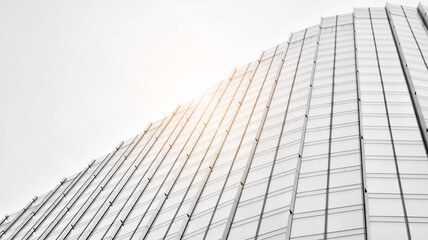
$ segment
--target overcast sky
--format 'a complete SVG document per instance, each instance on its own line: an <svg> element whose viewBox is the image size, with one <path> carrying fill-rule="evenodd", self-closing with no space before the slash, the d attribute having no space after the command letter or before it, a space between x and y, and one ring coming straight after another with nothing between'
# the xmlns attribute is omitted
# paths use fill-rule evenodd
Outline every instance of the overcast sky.
<svg viewBox="0 0 428 240"><path fill-rule="evenodd" d="M171 113L176 106L187 101L203 92L206 87L229 76L234 68L256 59L261 51L287 40L290 33L319 23L320 17L352 12L353 7L384 7L385 1L318 0L305 0L187 1L131 1L45 0L35 1L0 0L0 216L20 210L33 196L42 194L52 189L64 177L71 176L84 168L90 161L111 151L120 141L134 136L143 131L147 124ZM389 2L417 7L418 1L397 1Z"/></svg>

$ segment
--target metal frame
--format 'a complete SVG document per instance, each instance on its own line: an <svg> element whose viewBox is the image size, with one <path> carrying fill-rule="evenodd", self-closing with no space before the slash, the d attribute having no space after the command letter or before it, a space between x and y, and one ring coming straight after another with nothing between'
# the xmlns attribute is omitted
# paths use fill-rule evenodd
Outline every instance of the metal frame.
<svg viewBox="0 0 428 240"><path fill-rule="evenodd" d="M214 216L216 212L218 205L219 202L223 193L232 169L238 152L241 146L242 141L249 122L247 122L244 132L244 134L238 146L237 151L235 154L228 172L226 178L215 206L208 225L207 226L204 236L204 240L205 239L207 235ZM239 107L230 125L229 130L226 131L226 137L227 137L230 131L232 126L241 106L242 106L244 100L247 92L249 88L250 87L248 87L243 98L239 103ZM255 70L252 76L249 80L250 82L249 86L252 82L265 53L263 51L260 56ZM183 234L179 237L182 238L186 229L188 222L185 223L187 224L181 228L183 229L179 231ZM219 151L215 160L216 161L220 153L220 151ZM222 145L221 147L223 147L224 141ZM207 174L207 180L209 176ZM204 190L201 190L201 194L202 192Z"/></svg>
<svg viewBox="0 0 428 240"><path fill-rule="evenodd" d="M106 231L102 238L105 239L113 239L118 232L119 230L123 225L124 220L120 220L125 218L120 216L123 215L127 216L128 212L123 212L126 207L127 207L128 201L130 201L135 192L140 184L145 178L146 173L147 173L152 165L159 155L160 153L168 142L170 138L173 134L180 123L186 114L189 110L193 101L192 101L186 109L173 129L157 154L151 162L149 166L142 176L125 202L119 211L119 212ZM135 171L137 170L142 162L143 158L138 165L135 165ZM111 235L107 234L111 231L112 231L114 235ZM118 217L121 218L117 221L116 221Z"/></svg>
<svg viewBox="0 0 428 240"><path fill-rule="evenodd" d="M9 215L5 215L4 217L0 222L0 227L9 217Z"/></svg>
<svg viewBox="0 0 428 240"><path fill-rule="evenodd" d="M134 209L145 190L160 167L174 144L180 136L181 133L185 128L189 120L198 107L203 98L202 96L196 105L188 117L187 116L185 122L178 134L170 145L167 151L160 161L156 168L154 170L148 178L146 175L151 169L151 167L161 152L159 151L155 158L151 163L147 170L142 177L140 181L136 186L133 193L127 201L131 200L131 202L123 208L125 210L121 211L121 215L119 218L120 224L117 222L111 225L109 230L111 233L105 239L114 239L120 231L122 227L125 223L131 213ZM186 111L183 115L183 118L187 112L190 108L190 104ZM177 127L179 123L175 126Z"/></svg>
<svg viewBox="0 0 428 240"><path fill-rule="evenodd" d="M206 150L201 162L199 164L195 173L192 178L191 182L190 182L182 199L180 202L178 207L174 214L174 215L164 235L164 238L166 238L172 225L174 222L182 205L185 200L188 193L202 165L202 164L205 160L209 161L210 158L206 158L207 155L218 132L220 128L235 97L237 92L239 91L241 85L250 65L251 64L248 64L244 73L242 76L238 86L237 87L224 114L223 115L213 136ZM230 81L232 81L233 80L237 70L235 69L231 77L230 76ZM206 182L204 181L204 186ZM222 96L223 96L225 92L224 92ZM204 178L204 180L208 179Z"/></svg>
<svg viewBox="0 0 428 240"><path fill-rule="evenodd" d="M83 177L83 173L80 177L76 177L73 181L76 180L75 182L67 186L67 187L63 192L48 209L36 222L28 232L24 235L23 239L29 239L32 235L40 226L47 218L52 212L54 210L58 207L60 203L74 187L78 181L80 181L81 177ZM87 170L95 163L95 160L94 160L88 165ZM94 171L95 172L104 164L100 164ZM110 155L108 155L103 159L104 163L109 159L106 158ZM116 151L121 144L123 144L123 141L121 141L115 151ZM90 176L85 182L83 185L91 178ZM77 191L80 191L83 187L82 185L81 188Z"/></svg>
<svg viewBox="0 0 428 240"><path fill-rule="evenodd" d="M221 85L221 82L217 87L215 91L210 99L203 112L200 116L198 120L183 146L180 151L170 168L158 189L156 193L154 198L152 199L143 215L141 217L139 222L137 226L134 230L130 238L132 239L134 237L138 230L142 221L146 216L146 215L149 211L149 210L159 193L168 178L169 175L178 161L185 148L192 137L195 131L206 112L206 111L211 104L217 92ZM149 229L146 225L143 228L142 235L139 236L145 236ZM164 194L163 196L164 200L168 197ZM190 156L188 153L186 161ZM194 112L196 109L195 107ZM188 121L190 118L189 116ZM152 178L154 175L153 173Z"/></svg>
<svg viewBox="0 0 428 240"><path fill-rule="evenodd" d="M389 115L388 107L383 80L382 71L380 67L379 59L376 40L371 14L371 11L369 7L369 12L371 28L372 32L376 55L378 68L382 89L384 101L385 108L390 136L392 149L393 151L395 167L397 175L397 179L400 191L400 195L403 209L404 217L407 233L408 239L410 240L411 238L410 230L405 202L403 192L401 180L399 168L396 154L395 145L393 137ZM395 43L396 39L394 36L393 29L395 28L390 20L388 16L387 21L389 22L394 41ZM387 12L387 17L389 12L385 7L385 11ZM400 58L404 56L400 56ZM404 70L403 68L403 72L405 72ZM399 61L402 63L404 62Z"/></svg>
<svg viewBox="0 0 428 240"><path fill-rule="evenodd" d="M85 182L75 194L63 208L55 218L48 226L44 231L40 237L37 239L43 239L47 238L60 222L74 205L82 194L86 191L89 186L95 179L104 168L107 164L112 158L118 150L122 146L124 142L122 140L115 149L110 153L109 153L103 161L97 168L93 173L91 177L88 178ZM30 233L30 235L25 239L29 239L31 237L32 233ZM151 124L149 124L150 128Z"/></svg>
<svg viewBox="0 0 428 240"><path fill-rule="evenodd" d="M158 206L156 208L157 212L151 216L147 225L147 230L142 233L138 239L141 240L145 240L153 224L156 220L158 215L162 209L163 206L171 192L187 163L198 143L218 106L222 99L230 84L231 80L236 72L236 68L233 72L232 76L229 80L221 95L215 105L210 115L204 124L204 126L192 148L190 152L186 154L187 156L183 163L180 165L181 167L172 180L169 184L168 188L164 193L164 197L163 201L159 202ZM205 108L206 111L211 103ZM205 114L205 110L204 112L201 117L202 118ZM195 176L199 169L199 167L195 174ZM217 94L218 88L215 95L213 97ZM202 164L203 160L199 163Z"/></svg>
<svg viewBox="0 0 428 240"><path fill-rule="evenodd" d="M0 238L2 238L9 229L11 229L12 226L17 223L18 219L20 219L26 212L34 203L39 198L36 196L17 214L17 215L10 223L7 227L0 232ZM6 221L6 218L5 219Z"/></svg>
<svg viewBox="0 0 428 240"><path fill-rule="evenodd" d="M232 127L238 113L241 107L247 93L251 85L253 77L254 77L263 56L263 53L262 53L257 63L257 65L252 76L249 80L246 90L243 95L240 101L233 117L226 130L221 137L223 140L214 155L209 165L209 170L206 174L203 179L204 184L200 187L194 199L191 204L189 209L187 213L187 218L182 224L178 233L178 236L181 240L184 235L185 231L192 216L193 212L208 181L211 173L219 156L223 146ZM206 235L210 224L208 224L207 229L205 235ZM244 74L243 79L246 78ZM223 193L224 185L222 191ZM228 176L225 178L228 178L229 174ZM232 163L233 166L233 160ZM229 172L230 175L230 169ZM215 213L215 208L214 211Z"/></svg>
<svg viewBox="0 0 428 240"><path fill-rule="evenodd" d="M239 204L239 200L241 196L244 186L254 155L267 115L269 109L269 105L272 99L275 88L277 83L277 79L273 85L271 89L270 95L260 123L259 127L257 131L256 136L249 154L249 156L240 181L240 185L237 189L234 202L233 202L225 228L221 239L227 239L229 233L231 228L236 211ZM276 55L277 49L278 51L279 46L277 46L274 52L268 68L265 75L262 85L260 88L259 92L251 112L250 117L248 120L246 129L241 140L242 141L246 133L247 128L251 121L254 111L256 107L268 75Z"/></svg>
<svg viewBox="0 0 428 240"><path fill-rule="evenodd" d="M296 63L296 67L294 73L292 84L289 91L287 104L285 109L284 116L281 127L281 130L278 138L278 142L275 151L275 153L269 177L268 182L265 193L257 227L255 238L257 240L259 236L260 226L261 228L261 223L263 219L264 212L269 192L271 182L277 159L279 149L281 144L282 136L284 132L285 125L287 118L292 95L294 88L295 82L297 75L298 68L300 64L301 55L302 53L307 31L306 29L303 37L300 51L299 56ZM284 64L286 58L293 34L291 33L288 41L287 50L284 56L282 65L281 70ZM278 81L281 71L280 70L278 74L277 81ZM306 116L305 119L306 121Z"/></svg>
<svg viewBox="0 0 428 240"><path fill-rule="evenodd" d="M420 3L419 2L417 9L418 12L420 16L421 17L426 29L428 28L428 17L424 6Z"/></svg>
<svg viewBox="0 0 428 240"><path fill-rule="evenodd" d="M67 225L61 232L57 239L61 240L67 238L72 231L77 225L88 210L96 200L101 193L115 175L117 171L121 168L123 164L128 158L128 157L138 144L141 140L144 137L145 133L135 137L132 142L114 165L109 171L96 188L96 189L83 204L76 214L70 221ZM165 120L167 118L164 118L158 127L157 125L155 132L150 136L149 142L156 133L159 128Z"/></svg>
<svg viewBox="0 0 428 240"><path fill-rule="evenodd" d="M12 234L9 239L14 239L20 232L38 212L52 197L64 183L67 179L68 178L63 178L60 182L54 189L55 190L50 191L46 197L42 200L42 202L37 205L36 209L32 211L16 229ZM85 171L80 172L76 178L78 179L87 171L90 166L89 164L84 170ZM73 180L69 185L73 185L76 181Z"/></svg>
<svg viewBox="0 0 428 240"><path fill-rule="evenodd" d="M142 148L138 154L128 168L122 177L117 183L110 194L107 197L101 206L79 236L79 239L83 238L84 239L88 239L95 230L96 228L110 208L114 203L116 199L123 189L123 188L129 181L133 175L136 171L135 163L146 148L149 143L152 139L149 139ZM139 161L138 165L140 165L147 155L158 141L159 138L170 123L179 109L178 106L161 130L155 137L155 140L151 144L149 148L144 154L144 155ZM156 129L154 135L155 135L162 125L162 122Z"/></svg>
<svg viewBox="0 0 428 240"><path fill-rule="evenodd" d="M334 46L333 61L332 85L331 92L330 114L329 138L328 157L327 175L326 194L325 212L324 218L325 216L324 225L324 239L326 240L327 238L328 229L329 197L330 180L331 164L331 154L332 136L333 120L334 110L334 106L335 84L335 77L336 57L337 35L337 31L338 15L336 15L335 32Z"/></svg>
<svg viewBox="0 0 428 240"><path fill-rule="evenodd" d="M425 151L428 155L428 130L421 108L413 82L407 63L399 38L393 19L391 15L391 11L389 9L389 5L387 2L385 9L390 27L393 38L398 54L403 72L408 88L410 97L412 101L415 114L419 127L420 132L424 143ZM423 60L425 66L428 71L428 66L422 53L418 42L410 25L408 21L407 16L402 8L403 13L416 44Z"/></svg>
<svg viewBox="0 0 428 240"><path fill-rule="evenodd" d="M297 190L300 173L301 164L302 158L305 139L308 119L311 102L312 93L313 89L313 85L319 48L319 43L321 34L321 30L322 18L319 25L318 39L317 37L317 44L314 55L314 61L312 69L311 78L309 86L309 90L306 108L300 143L297 163L296 167L293 187L291 199L289 212L290 216L289 215L286 231L286 239L289 240L291 236L292 224L294 213L294 209L296 200Z"/></svg>
<svg viewBox="0 0 428 240"><path fill-rule="evenodd" d="M367 183L366 177L365 158L364 144L363 129L362 116L362 112L361 108L362 108L361 100L359 68L358 61L357 51L358 51L357 47L357 43L355 23L355 14L353 13L353 27L354 49L355 70L356 84L357 99L358 111L358 121L359 135L360 157L361 170L362 192L362 197L364 216L365 236L365 240L370 240L370 230L368 206L368 200L367 187L366 189Z"/></svg>
<svg viewBox="0 0 428 240"><path fill-rule="evenodd" d="M93 203L98 196L103 190L127 158L127 156L131 153L133 149L137 144L138 141L134 141L139 137L137 136L133 141L127 148L120 158L116 161L112 168L108 171L96 188L85 201L74 216L71 219L67 225L62 230L57 238L58 239L65 239L71 232L76 227L80 220Z"/></svg>

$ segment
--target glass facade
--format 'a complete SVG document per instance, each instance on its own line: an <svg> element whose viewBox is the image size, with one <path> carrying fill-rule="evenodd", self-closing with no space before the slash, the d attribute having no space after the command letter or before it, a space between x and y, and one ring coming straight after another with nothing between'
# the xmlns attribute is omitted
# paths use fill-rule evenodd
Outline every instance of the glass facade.
<svg viewBox="0 0 428 240"><path fill-rule="evenodd" d="M149 124L144 132L119 144L113 151L93 161L78 174L62 180L52 191L31 200L22 210L0 219L0 239L261 239L352 239L393 240L428 239L428 27L427 7L421 4L416 8L387 4L386 8L356 8L353 13L322 18L319 24L291 34L289 40L261 53L258 59L234 70L230 77L208 88L202 96L179 106L169 116Z"/></svg>

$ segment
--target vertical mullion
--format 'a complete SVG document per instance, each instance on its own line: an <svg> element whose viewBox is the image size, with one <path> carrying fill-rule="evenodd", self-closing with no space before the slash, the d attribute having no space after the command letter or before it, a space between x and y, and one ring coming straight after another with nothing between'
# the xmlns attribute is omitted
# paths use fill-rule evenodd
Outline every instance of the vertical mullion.
<svg viewBox="0 0 428 240"><path fill-rule="evenodd" d="M421 3L419 3L417 9L418 12L420 17L421 17L423 22L425 26L425 29L428 29L428 20L427 13L424 7Z"/></svg>
<svg viewBox="0 0 428 240"><path fill-rule="evenodd" d="M90 221L82 232L79 237L80 238L88 239L93 232L101 221L112 205L115 201L117 197L136 171L136 168L132 166L137 161L141 154L145 151L144 155L140 160L138 165L144 160L146 156L157 142L159 138L175 116L180 107L178 107L173 113L172 115L155 138L155 139L146 152L145 150L150 141L147 141L133 161L128 168L122 177L117 183L112 191L97 211L94 216ZM162 125L161 123L156 130L157 131ZM98 212L102 209L101 213ZM89 226L89 230L85 230L88 228ZM133 168L132 172L130 170ZM125 180L122 179L125 178Z"/></svg>
<svg viewBox="0 0 428 240"><path fill-rule="evenodd" d="M1 220L0 221L0 227L9 217L9 215L5 215L3 219Z"/></svg>
<svg viewBox="0 0 428 240"><path fill-rule="evenodd" d="M40 204L37 205L36 209L31 212L24 220L15 230L10 237L10 239L14 239L20 232L31 220L38 212L52 197L64 183L67 179L68 178L64 178L52 191L48 193L48 194L43 200ZM88 169L91 166L89 165L81 172L70 182L66 188L76 182L75 179L79 179ZM1 239L1 235L5 233L5 231L0 234Z"/></svg>
<svg viewBox="0 0 428 240"><path fill-rule="evenodd" d="M335 88L335 73L336 57L337 35L337 27L338 17L336 14L335 33L334 43L333 64L332 83L331 94L330 113L329 140L328 154L327 175L327 181L325 211L324 237L324 239L327 239L328 225L329 193L330 182L331 160L331 151L332 139L333 117Z"/></svg>
<svg viewBox="0 0 428 240"><path fill-rule="evenodd" d="M239 199L242 193L246 178L248 174L257 145L267 114L269 107L267 104L260 123L260 125L256 135L255 142L253 142L252 148L241 178L240 185L237 190L235 198L223 233L222 239L227 239L230 229L232 225L234 216L236 212L239 203ZM268 68L266 73L261 87L255 102L249 119L247 125L248 126L250 122L255 109L264 86L266 80L278 49L278 45L274 52ZM272 98L275 88L277 82L276 80L271 90L270 96L268 101L270 102ZM246 130L243 135L243 137L245 136ZM241 141L244 139L242 137Z"/></svg>
<svg viewBox="0 0 428 240"><path fill-rule="evenodd" d="M263 200L262 207L260 214L255 237L256 240L258 237L261 224L266 203L269 190L272 177L277 158L279 148L285 124L285 122L287 115L290 103L291 95L293 90L296 77L296 75L299 63L297 63L292 85L290 89L289 96L285 112L284 119L282 123L281 130L279 134L278 142L275 151L275 153L267 185L265 195ZM287 48L284 55L283 59L275 81L275 87L277 83L281 74L284 63L287 56L290 45L290 42L292 38L293 34L291 32L289 39L287 43ZM303 47L303 42L302 44L302 49ZM300 55L299 58L300 60ZM273 98L273 93L272 96Z"/></svg>
<svg viewBox="0 0 428 240"><path fill-rule="evenodd" d="M229 124L224 135L223 140L215 153L209 165L209 170L206 174L204 178L204 184L202 184L190 206L190 208L187 213L187 217L181 226L178 234L181 240L184 235L187 228L188 224L191 220L192 215L195 209L209 179L211 173L213 169L223 147L231 128L232 128L233 124L240 109L247 93L251 85L252 78L250 78L246 89L241 99L233 117ZM260 57L254 72L253 78L260 64L263 52ZM212 216L210 222L207 226L207 230L205 232L205 238L212 220ZM246 72L242 77L241 82L245 78ZM247 73L250 63L246 70ZM226 175L226 180L228 177ZM221 195L223 193L220 193L220 197ZM233 161L232 164L233 166ZM215 213L215 208L214 211Z"/></svg>
<svg viewBox="0 0 428 240"><path fill-rule="evenodd" d="M415 35L412 27L408 19L406 12L401 4L401 8L407 23L414 39L419 52L426 68L428 69L428 65L425 59L420 46L418 41ZM392 22L392 18L390 15L391 20ZM389 14L391 14L390 12Z"/></svg>
<svg viewBox="0 0 428 240"><path fill-rule="evenodd" d="M102 237L104 239L109 232L112 227L112 226L117 224L121 225L121 221L120 220L116 222L116 219L121 215L122 211L125 207L133 194L137 188L139 183L141 182L144 176L143 176L136 185L123 204L116 215L111 223L107 228L105 232ZM132 174L129 178L124 185L124 187L126 186L131 179L133 175L138 169L138 168L146 158L149 153L155 144L156 143L153 143L150 148L144 155L137 164L133 165L134 169ZM158 155L159 153L167 143L169 139L179 124L190 107L190 105L189 105L178 121L174 128L169 134L156 156ZM174 117L176 117L178 110L182 107L179 105L176 110L173 114L173 117L169 120L167 125L170 125L169 124L173 118ZM119 196L120 192L114 197L113 201ZM166 125L162 131L162 132L166 129ZM156 160L156 157L152 160ZM157 138L156 141L157 143Z"/></svg>
<svg viewBox="0 0 428 240"><path fill-rule="evenodd" d="M413 107L419 127L420 132L423 140L426 154L428 154L428 131L418 98L416 94L416 90L414 85L403 50L400 43L397 31L395 27L393 19L391 15L388 4L385 9L390 26L393 38L400 61L400 62L404 75L408 87L410 98L411 98ZM423 60L425 66L428 71L428 66L422 53L418 42L411 27L406 14L402 8L403 13L416 44Z"/></svg>
<svg viewBox="0 0 428 240"><path fill-rule="evenodd" d="M97 176L104 168L110 161L114 155L118 152L119 148L124 144L122 140L117 146L114 151L107 155L100 165L96 168L92 174L92 176L88 178L71 199L67 203L63 208L53 220L47 227L42 234L38 239L46 239L49 235L55 228L68 212L71 207L76 203L79 198L86 190L89 186L95 179ZM46 219L50 215L46 215L44 218L40 219L24 237L24 239L29 239L31 236L37 229ZM152 125L149 124L148 128Z"/></svg>
<svg viewBox="0 0 428 240"><path fill-rule="evenodd" d="M205 230L203 239L206 239L208 233L210 229L211 224L215 215L220 201L225 189L233 167L236 159L237 153L238 153L242 143L245 132L248 126L249 122L246 123L244 133L239 143L235 154L230 166L223 185L218 198L215 205L208 224L207 225L206 230ZM264 55L263 51L260 56L256 67L251 78L249 80L250 82L242 99L239 103L239 106L229 126L228 130L226 130L226 134L224 140L217 153L216 159L215 157L211 170L213 168L215 163L218 158L226 140L229 135L229 134L241 107L245 99L247 93L253 81ZM181 231L183 235L180 236L180 240L182 238L185 232L185 228L187 227L188 222L188 220ZM196 208L197 201L192 211ZM209 175L207 175L207 180L209 177ZM201 193L201 195L203 190L202 188Z"/></svg>
<svg viewBox="0 0 428 240"><path fill-rule="evenodd" d="M67 238L77 225L98 197L103 191L110 181L121 167L131 153L135 148L144 135L144 134L134 138L132 143L128 146L124 153L118 160L116 163L109 171L99 184L94 192L92 192L88 199L84 203L78 211L78 213L74 216L63 230L62 230L57 239L61 240ZM151 137L153 137L159 128L165 120L165 117L157 128Z"/></svg>
<svg viewBox="0 0 428 240"><path fill-rule="evenodd" d="M31 229L25 234L23 238L27 238L30 237L45 220L67 195L76 185L77 183L83 176L92 166L95 162L95 160L91 161L83 172L83 174L79 174L67 187L62 193L42 215L33 225ZM95 172L98 167L93 171Z"/></svg>
<svg viewBox="0 0 428 240"><path fill-rule="evenodd" d="M314 55L314 61L311 74L308 97L307 101L304 121L303 125L302 130L297 163L292 193L290 207L289 212L290 210L290 216L288 220L286 234L286 239L289 240L291 236L291 230L293 221L295 202L296 202L297 190L298 183L300 174L300 170L305 139L307 126L309 113L311 102L315 72L318 54L319 45L322 26L321 28L322 19L319 26L319 30L317 39L317 43Z"/></svg>
<svg viewBox="0 0 428 240"><path fill-rule="evenodd" d="M11 222L7 227L0 232L0 238L2 238L11 227L17 223L18 219L19 219L25 214L29 207L30 208L34 203L39 198L36 196L23 208Z"/></svg>
<svg viewBox="0 0 428 240"><path fill-rule="evenodd" d="M245 72L241 78L241 79L225 111L211 140L197 169L187 189L179 204L175 213L164 235L164 238L166 238L170 229L174 222L175 218L176 218L181 207L186 198L187 195L192 185L194 180L199 172L200 168L205 160L209 150L210 150L213 142L217 135L218 131L220 128L224 120L233 101L236 95L236 94L239 90L243 80L247 72L250 65L249 63L246 68ZM237 70L235 69L234 73L230 79L230 81L232 81ZM206 181L205 180L203 185L202 183L201 188L205 185ZM207 177L203 179L207 180ZM208 158L207 162L210 159Z"/></svg>
<svg viewBox="0 0 428 240"><path fill-rule="evenodd" d="M387 118L389 133L390 136L394 159L396 174L397 172L397 177L400 193L401 201L403 209L404 217L407 233L408 239L411 240L411 238L409 224L408 220L406 207L403 194L403 190L400 175L398 164L395 147L389 116L388 106L385 91L381 68L380 69L380 65L378 53L376 39L372 20L371 11L369 7L369 13L371 28L374 44L378 68L380 78L382 89L384 104ZM388 15L388 13L387 9L384 10L386 11ZM389 22L391 28L391 22Z"/></svg>
<svg viewBox="0 0 428 240"><path fill-rule="evenodd" d="M164 199L159 204L157 208L157 213L153 214L149 221L148 225L149 225L145 232L138 238L141 240L146 239L151 228L167 199L180 176L187 164L187 163L191 156L198 143L209 123L216 110L229 86L231 81L233 77L236 72L236 68L231 77L224 88L221 95L218 99L208 118L204 124L204 126L202 130L192 148L190 152L188 153L186 158L180 169L176 174L173 179L172 183L168 186L167 190L164 194ZM199 168L194 175L193 179L195 178ZM203 158L199 165L199 166L203 163ZM205 108L207 109L211 103ZM190 189L191 184L190 182L189 187ZM214 93L213 97L216 95ZM201 120L202 118L204 116L201 116ZM209 148L208 146L207 152ZM217 93L218 89L216 92Z"/></svg>
<svg viewBox="0 0 428 240"><path fill-rule="evenodd" d="M153 198L140 220L137 226L134 230L131 236L131 239L135 236L141 223L146 216L146 215L149 211L149 210L159 193L170 174L172 172L175 165L178 162L181 155L194 133L200 122L205 114L207 109L208 109L212 102L217 92L221 85L221 83L220 83L210 99L203 112L196 123L187 139L173 163L162 182L157 191L154 198ZM197 107L193 110L196 111ZM164 197L166 197L165 194Z"/></svg>
<svg viewBox="0 0 428 240"><path fill-rule="evenodd" d="M356 86L357 97L358 119L359 139L360 155L360 159L362 190L362 197L364 216L365 240L370 239L369 232L370 232L369 228L370 224L369 225L368 198L366 186L367 186L366 180L365 155L364 146L363 129L362 125L361 96L359 80L360 79L359 74L359 70L357 52L357 42L355 24L355 15L353 12L353 31L354 47L354 51Z"/></svg>
<svg viewBox="0 0 428 240"><path fill-rule="evenodd" d="M146 180L145 177L149 171L159 155L179 125L181 121L185 116L187 112L191 109L193 100L186 109L182 116L173 129L165 142L154 158L150 163L150 164L126 201L123 206L120 210L118 215L120 220L115 223L117 216L106 232L103 237L105 239L107 234L109 236L106 238L114 239L129 216L140 198L146 187L150 182L150 180L153 175ZM179 137L181 132L184 128L188 120L182 127L180 131L173 142L169 147L166 154L157 167L156 172L159 167L162 163L174 143ZM201 99L194 108L196 109ZM134 195L135 191L140 192ZM140 186L143 186L143 189L138 189L142 187ZM109 230L112 233L108 234ZM135 167L138 169L139 165ZM128 204L129 200L131 202Z"/></svg>
<svg viewBox="0 0 428 240"><path fill-rule="evenodd" d="M68 193L72 188L68 188L63 192L49 208L48 210L44 212L40 218L36 221L31 228L23 237L23 239L29 239L32 235L48 217L52 212L60 203L60 201L66 197ZM79 189L77 192L81 191L86 183L88 182L91 177L90 175L88 178ZM102 167L103 165L104 164L99 164L95 169L92 174ZM102 161L106 162L108 157L112 157L109 153ZM92 166L95 161L94 159L89 165ZM72 199L76 197L77 193L72 197ZM120 144L120 145L123 144L123 140ZM118 149L114 150L117 151L117 150ZM65 209L61 210L64 211L64 210Z"/></svg>

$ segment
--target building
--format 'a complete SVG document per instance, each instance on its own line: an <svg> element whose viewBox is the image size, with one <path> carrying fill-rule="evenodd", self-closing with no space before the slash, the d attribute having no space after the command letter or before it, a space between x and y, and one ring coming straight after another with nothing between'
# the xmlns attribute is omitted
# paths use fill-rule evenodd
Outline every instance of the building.
<svg viewBox="0 0 428 240"><path fill-rule="evenodd" d="M22 210L0 220L0 239L283 239L398 239L428 239L428 137L427 133L428 109L428 8L420 4L417 8L389 4L384 8L357 8L353 13L323 18L319 24L292 34L288 41L263 52L258 59L234 70L230 77L211 87L200 97L177 107L171 115L148 125L143 133L118 145L113 151L91 163L79 173L63 180L51 191L30 201Z"/></svg>

